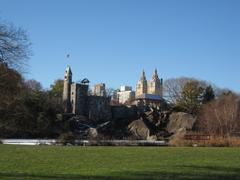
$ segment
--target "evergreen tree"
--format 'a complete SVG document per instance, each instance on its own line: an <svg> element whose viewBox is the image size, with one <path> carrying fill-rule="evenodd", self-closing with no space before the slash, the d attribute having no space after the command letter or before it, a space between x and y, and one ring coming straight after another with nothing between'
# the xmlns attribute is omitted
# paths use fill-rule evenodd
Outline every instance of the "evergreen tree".
<svg viewBox="0 0 240 180"><path fill-rule="evenodd" d="M203 95L203 104L207 103L215 99L215 94L213 89L211 85L210 85L207 87L206 88Z"/></svg>
<svg viewBox="0 0 240 180"><path fill-rule="evenodd" d="M193 115L197 114L198 110L199 110L202 103L203 94L205 89L200 86L198 81L191 81L187 83L186 83L183 88L181 95L181 97L177 102L177 107L183 111L187 112L188 113L195 114Z"/></svg>

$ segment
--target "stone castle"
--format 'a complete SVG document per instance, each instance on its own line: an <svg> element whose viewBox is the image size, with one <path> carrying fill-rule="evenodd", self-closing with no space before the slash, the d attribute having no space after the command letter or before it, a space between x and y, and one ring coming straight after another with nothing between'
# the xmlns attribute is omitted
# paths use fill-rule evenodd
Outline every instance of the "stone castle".
<svg viewBox="0 0 240 180"><path fill-rule="evenodd" d="M70 66L68 66L65 71L64 79L63 96L63 100L64 112L67 113L71 114L82 115L88 117L88 119L95 121L108 120L112 118L111 108L110 103L110 98L104 96L90 95L89 92L89 84L88 86L89 80L85 79L79 83L72 82L72 72Z"/></svg>
<svg viewBox="0 0 240 180"><path fill-rule="evenodd" d="M130 115L133 109L127 107L117 106L111 106L111 97L106 96L105 84L101 83L94 86L93 90L93 94L89 94L89 82L86 78L79 83L72 82L72 77L73 75L70 66L68 66L65 71L64 77L63 98L64 113L68 114L81 115L86 117L94 122L105 121L109 120L117 116L122 116L124 113L127 117L130 112ZM136 96L134 91L132 91L131 87L123 86L118 94L119 96L117 100L121 100L119 97L123 96L122 98L126 100L131 99L131 103L126 105L140 106L145 105L149 105L153 107L160 107L163 101L162 94L163 96L163 80L158 78L158 74L156 69L149 83L146 79L145 72L143 71L140 79L137 84L136 91ZM128 113L125 112L129 111Z"/></svg>

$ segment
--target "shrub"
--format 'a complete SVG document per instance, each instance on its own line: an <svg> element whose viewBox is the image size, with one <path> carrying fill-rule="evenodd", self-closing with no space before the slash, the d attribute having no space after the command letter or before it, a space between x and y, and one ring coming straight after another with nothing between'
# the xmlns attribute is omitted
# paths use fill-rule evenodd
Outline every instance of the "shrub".
<svg viewBox="0 0 240 180"><path fill-rule="evenodd" d="M74 145L75 144L75 140L76 138L72 132L67 132L69 133L64 133L60 135L58 139L58 143L64 145L69 145L67 144Z"/></svg>
<svg viewBox="0 0 240 180"><path fill-rule="evenodd" d="M170 140L169 145L174 146L180 147L183 146L192 146L209 147L240 147L240 137L226 137L214 136L209 140L202 141L198 140L187 140L183 138L172 138L174 139Z"/></svg>
<svg viewBox="0 0 240 180"><path fill-rule="evenodd" d="M226 137L232 136L235 132L239 132L240 130L240 101L239 97L233 94L229 94L227 95L223 95L218 98L215 100L209 103L204 105L198 116L196 123L196 128L200 131L209 134L228 138Z"/></svg>
<svg viewBox="0 0 240 180"><path fill-rule="evenodd" d="M169 141L169 145L171 146L182 147L193 146L194 144L192 142L188 141L183 138L179 137L175 137L177 138L174 138Z"/></svg>
<svg viewBox="0 0 240 180"><path fill-rule="evenodd" d="M210 141L209 140L207 145L217 147L240 147L240 137L212 137Z"/></svg>

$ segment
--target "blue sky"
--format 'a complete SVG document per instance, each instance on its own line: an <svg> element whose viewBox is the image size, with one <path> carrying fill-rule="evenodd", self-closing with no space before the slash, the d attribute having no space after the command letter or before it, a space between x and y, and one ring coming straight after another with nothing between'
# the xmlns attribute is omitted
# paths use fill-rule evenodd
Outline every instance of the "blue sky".
<svg viewBox="0 0 240 180"><path fill-rule="evenodd" d="M164 79L183 76L198 78L212 82L220 87L228 87L240 93L240 0L234 0L0 0L0 16L2 20L10 22L27 30L32 43L33 55L29 62L29 72L25 78L33 78L39 81L47 88L55 79L63 78L64 69L68 64L72 66L75 81L87 77L92 83L105 82L108 87L116 88L123 84L135 86L142 70L144 68L149 79L156 67L160 76ZM64 57L69 53L72 57L68 60Z"/></svg>

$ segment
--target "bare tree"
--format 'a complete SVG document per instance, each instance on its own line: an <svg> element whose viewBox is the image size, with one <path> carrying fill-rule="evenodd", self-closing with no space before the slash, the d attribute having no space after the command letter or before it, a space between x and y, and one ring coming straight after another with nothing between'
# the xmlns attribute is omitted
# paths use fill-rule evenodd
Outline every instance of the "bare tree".
<svg viewBox="0 0 240 180"><path fill-rule="evenodd" d="M185 77L181 77L179 78L167 79L164 83L164 96L166 100L173 104L176 104L181 98L182 100L182 92L185 85L190 82L198 82L200 87L205 88L210 85L215 88L215 86L210 83L209 83L205 81L199 80L192 78Z"/></svg>
<svg viewBox="0 0 240 180"><path fill-rule="evenodd" d="M167 100L171 103L176 104L176 103L180 98L181 100L182 95L181 94L184 87L187 82L190 82L194 80L195 79L191 78L181 77L182 78L177 78L169 79L165 81L164 82L164 95Z"/></svg>
<svg viewBox="0 0 240 180"><path fill-rule="evenodd" d="M26 61L29 57L31 53L30 52L30 43L26 31L20 28L18 28L12 25L5 24L1 22L0 23L0 61L1 63L5 63L10 67L15 69L21 72L23 71L25 66L26 66Z"/></svg>
<svg viewBox="0 0 240 180"><path fill-rule="evenodd" d="M206 132L213 135L219 135L224 137L229 136L237 132L239 133L240 131L240 126L239 113L240 101L239 97L233 94L226 94L228 95L223 95L218 98L215 100L203 106L202 110L199 114L197 122L197 128L202 131Z"/></svg>
<svg viewBox="0 0 240 180"><path fill-rule="evenodd" d="M29 79L31 80L27 80L25 83L25 84L30 90L35 91L39 91L43 88L42 87L41 83L33 79Z"/></svg>
<svg viewBox="0 0 240 180"><path fill-rule="evenodd" d="M106 97L112 97L114 93L115 90L112 88L107 88L106 91Z"/></svg>

